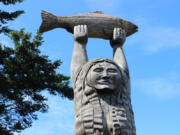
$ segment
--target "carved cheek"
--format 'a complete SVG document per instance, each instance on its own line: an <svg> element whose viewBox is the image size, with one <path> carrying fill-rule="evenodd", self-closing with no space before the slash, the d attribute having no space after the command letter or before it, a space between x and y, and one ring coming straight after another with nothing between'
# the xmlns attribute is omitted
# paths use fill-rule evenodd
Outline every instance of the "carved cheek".
<svg viewBox="0 0 180 135"><path fill-rule="evenodd" d="M100 74L95 72L90 72L88 76L87 77L87 81L88 79L90 83L94 85L95 85L100 78Z"/></svg>
<svg viewBox="0 0 180 135"><path fill-rule="evenodd" d="M100 81L100 76L102 76L98 73L93 72L91 75L91 79L95 84L99 79Z"/></svg>

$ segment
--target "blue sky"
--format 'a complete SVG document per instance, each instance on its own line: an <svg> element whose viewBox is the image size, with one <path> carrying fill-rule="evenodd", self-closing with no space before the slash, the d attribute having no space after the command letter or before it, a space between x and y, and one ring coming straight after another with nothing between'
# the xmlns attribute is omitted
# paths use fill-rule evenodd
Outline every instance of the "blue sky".
<svg viewBox="0 0 180 135"><path fill-rule="evenodd" d="M130 71L131 79L132 103L135 115L135 120L137 131L137 135L179 135L180 121L179 113L180 115L180 62L179 57L180 59L180 19L179 15L180 11L180 1L176 0L93 0L67 0L63 1L57 0L26 0L21 4L17 4L15 7L10 5L7 9L13 11L16 9L20 9L25 10L25 14L20 17L15 21L10 23L10 27L18 29L25 27L27 32L31 32L35 33L41 24L41 20L40 13L42 9L60 16L66 16L81 13L85 13L99 10L111 15L116 16L131 21L139 26L139 31L133 35L127 38L124 48ZM35 121L34 122L32 127L24 131L19 135L70 135L74 134L74 125L73 102L66 99L45 94L49 99L48 103L50 108L48 113L44 114L39 114L39 120ZM73 35L62 29L56 29L43 34L45 42L41 48L42 54L47 54L51 60L61 59L64 63L58 71L66 75L70 75L70 65L73 47ZM89 59L100 57L112 58L112 49L110 48L109 41L100 39L89 39L87 47ZM0 41L12 47L12 43L2 35L0 35Z"/></svg>

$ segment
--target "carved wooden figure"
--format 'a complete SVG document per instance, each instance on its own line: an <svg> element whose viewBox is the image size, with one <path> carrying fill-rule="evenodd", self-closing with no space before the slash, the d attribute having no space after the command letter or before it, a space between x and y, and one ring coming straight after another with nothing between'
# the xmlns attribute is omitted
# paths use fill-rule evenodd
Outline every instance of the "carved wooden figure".
<svg viewBox="0 0 180 135"><path fill-rule="evenodd" d="M40 32L45 32L57 28L63 28L70 32L74 34L74 42L75 42L71 66L71 76L73 84L74 93L75 109L75 135L136 135L136 130L134 120L134 116L131 104L130 93L130 83L129 72L127 64L123 50L123 45L126 39L126 36L129 36L137 31L137 26L131 22L115 17L107 15L101 12L95 12L84 14L79 14L72 16L57 16L42 10L41 16L43 21L40 28ZM88 61L86 46L88 39L88 37L99 38L110 40L111 47L113 48L113 60L101 58L96 59Z"/></svg>
<svg viewBox="0 0 180 135"><path fill-rule="evenodd" d="M88 30L87 25L78 25L74 27L74 42L75 42L71 66L71 76L73 83L74 90L75 110L75 135L136 135L136 132L134 120L134 116L131 104L130 93L130 81L128 68L124 53L122 47L125 41L126 37L126 32L121 28L114 28L112 37L113 37L110 41L111 46L113 49L113 60L101 58L96 59L89 61L88 60L86 49L86 45L88 40Z"/></svg>

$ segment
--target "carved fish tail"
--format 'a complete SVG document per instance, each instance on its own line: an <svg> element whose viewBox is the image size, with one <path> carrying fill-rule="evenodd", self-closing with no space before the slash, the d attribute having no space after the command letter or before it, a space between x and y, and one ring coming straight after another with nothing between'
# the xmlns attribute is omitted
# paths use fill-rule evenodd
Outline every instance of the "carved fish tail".
<svg viewBox="0 0 180 135"><path fill-rule="evenodd" d="M41 14L42 19L42 23L40 27L39 32L42 33L53 29L57 27L58 21L58 17L48 12L44 11L42 11Z"/></svg>

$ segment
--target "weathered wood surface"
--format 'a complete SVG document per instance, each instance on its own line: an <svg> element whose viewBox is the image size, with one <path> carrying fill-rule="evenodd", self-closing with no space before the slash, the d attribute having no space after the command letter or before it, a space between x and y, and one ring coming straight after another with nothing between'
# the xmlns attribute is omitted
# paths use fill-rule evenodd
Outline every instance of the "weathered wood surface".
<svg viewBox="0 0 180 135"><path fill-rule="evenodd" d="M99 38L108 39L112 39L113 31L114 28L117 27L123 28L126 32L126 36L129 36L136 32L137 32L138 27L134 24L128 21L112 16L107 15L101 12L95 12L83 14L79 14L71 16L57 16L52 14L45 11L42 11L41 15L43 20L41 25L40 27L40 31L41 33L57 28L63 28L67 30L68 32L73 33L74 26L83 24L82 25L86 24L88 27L88 37Z"/></svg>

